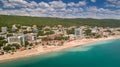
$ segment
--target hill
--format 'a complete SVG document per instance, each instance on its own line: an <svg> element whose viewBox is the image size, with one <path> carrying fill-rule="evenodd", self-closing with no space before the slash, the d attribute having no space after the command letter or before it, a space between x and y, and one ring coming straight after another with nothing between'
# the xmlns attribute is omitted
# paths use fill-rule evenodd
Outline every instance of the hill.
<svg viewBox="0 0 120 67"><path fill-rule="evenodd" d="M0 26L8 26L8 27L12 25L13 24L29 25L31 25L35 24L39 26L44 25L42 26L47 25L51 26L60 24L64 26L70 26L75 25L79 26L84 25L94 26L109 27L120 27L120 20L112 19L97 19L85 18L87 19L81 18L72 19L68 18L70 19L64 18L66 19L61 18L57 18L43 17L35 17L21 16L12 16L4 15L0 15Z"/></svg>

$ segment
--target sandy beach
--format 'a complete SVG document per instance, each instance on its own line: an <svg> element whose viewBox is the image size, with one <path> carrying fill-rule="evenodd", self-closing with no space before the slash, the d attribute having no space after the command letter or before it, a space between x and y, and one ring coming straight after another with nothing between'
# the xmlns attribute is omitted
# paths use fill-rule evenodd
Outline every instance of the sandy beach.
<svg viewBox="0 0 120 67"><path fill-rule="evenodd" d="M18 59L22 58L29 57L37 55L46 54L47 53L54 52L66 49L75 47L83 45L85 45L96 42L107 40L113 39L120 38L120 36L113 36L106 38L92 39L93 38L89 39L80 39L65 43L63 46L47 46L47 48L43 48L43 46L38 46L30 50L18 51L13 54L14 55L9 54L1 55L0 58L0 63L7 61L15 60Z"/></svg>

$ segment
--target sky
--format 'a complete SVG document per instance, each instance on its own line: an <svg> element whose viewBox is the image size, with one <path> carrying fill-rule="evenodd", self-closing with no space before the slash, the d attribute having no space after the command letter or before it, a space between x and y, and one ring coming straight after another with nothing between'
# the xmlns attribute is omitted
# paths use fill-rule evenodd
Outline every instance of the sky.
<svg viewBox="0 0 120 67"><path fill-rule="evenodd" d="M89 18L106 19L120 19L120 0L0 0L0 14L5 15L12 15L25 16L42 17L51 17L68 18Z"/></svg>

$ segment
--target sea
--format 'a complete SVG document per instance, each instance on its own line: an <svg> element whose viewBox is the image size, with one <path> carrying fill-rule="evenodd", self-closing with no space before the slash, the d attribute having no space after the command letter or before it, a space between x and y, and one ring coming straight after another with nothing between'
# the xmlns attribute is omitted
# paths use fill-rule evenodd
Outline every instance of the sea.
<svg viewBox="0 0 120 67"><path fill-rule="evenodd" d="M114 40L109 40L97 42L89 44L82 46L72 48L56 52L46 54L42 55L34 56L26 58L19 59L11 61L3 62L5 63L0 63L0 67L120 67L120 39L112 39Z"/></svg>

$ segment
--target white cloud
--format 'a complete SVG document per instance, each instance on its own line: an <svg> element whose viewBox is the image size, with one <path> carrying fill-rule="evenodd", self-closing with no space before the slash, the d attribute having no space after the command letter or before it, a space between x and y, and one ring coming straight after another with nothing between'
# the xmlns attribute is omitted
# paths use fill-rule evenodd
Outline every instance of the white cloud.
<svg viewBox="0 0 120 67"><path fill-rule="evenodd" d="M120 10L113 10L102 8L98 8L94 6L95 7L91 7L87 8L88 10L87 9L87 14L90 15L91 13L91 16L96 16L98 18L109 18L116 19L120 19Z"/></svg>
<svg viewBox="0 0 120 67"><path fill-rule="evenodd" d="M87 4L86 1L80 1L77 3L71 2L67 4L68 6L72 7L76 7L85 6Z"/></svg>
<svg viewBox="0 0 120 67"><path fill-rule="evenodd" d="M120 0L107 0L105 4L106 4L106 7L109 7L120 8Z"/></svg>
<svg viewBox="0 0 120 67"><path fill-rule="evenodd" d="M53 2L49 2L50 6L56 9L59 9L66 8L66 3L65 3L61 1L51 1Z"/></svg>
<svg viewBox="0 0 120 67"><path fill-rule="evenodd" d="M40 2L39 5L40 8L49 8L51 6L49 4L44 2Z"/></svg>
<svg viewBox="0 0 120 67"><path fill-rule="evenodd" d="M87 4L86 1L78 1L80 2L76 5L80 6L83 6Z"/></svg>
<svg viewBox="0 0 120 67"><path fill-rule="evenodd" d="M69 18L100 18L98 19L105 18L109 18L120 19L120 9L116 10L112 10L103 8L99 8L95 6L91 6L86 7L87 4L86 0L82 1L80 1L77 3L72 2L68 3L65 3L61 1L53 1L46 3L48 2L41 2L37 3L34 1L27 2L26 0L1 0L2 4L3 2L3 7L0 7L0 14L13 15L27 16L31 16L46 17L54 17ZM108 1L112 1L114 0L110 0ZM82 8L85 6L86 8ZM6 9L3 9L4 8Z"/></svg>
<svg viewBox="0 0 120 67"><path fill-rule="evenodd" d="M26 7L28 3L26 1L22 0L1 0L2 4L3 2L3 7L5 8L9 8L22 7Z"/></svg>
<svg viewBox="0 0 120 67"><path fill-rule="evenodd" d="M91 2L95 3L97 1L95 0L91 0Z"/></svg>
<svg viewBox="0 0 120 67"><path fill-rule="evenodd" d="M28 3L24 0L9 0L9 2L15 2L24 3Z"/></svg>
<svg viewBox="0 0 120 67"><path fill-rule="evenodd" d="M71 2L66 5L71 7L77 5L73 2Z"/></svg>

